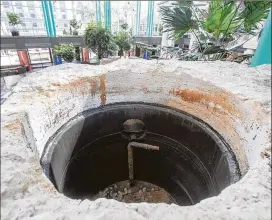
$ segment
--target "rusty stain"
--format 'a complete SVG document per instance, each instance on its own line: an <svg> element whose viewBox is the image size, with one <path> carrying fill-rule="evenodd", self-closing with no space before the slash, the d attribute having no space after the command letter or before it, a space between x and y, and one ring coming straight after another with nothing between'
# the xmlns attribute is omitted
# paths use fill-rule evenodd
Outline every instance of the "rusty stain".
<svg viewBox="0 0 272 220"><path fill-rule="evenodd" d="M207 108L203 108L203 104L196 102L188 102L182 99L180 101L174 100L169 100L166 105L175 109L179 109L197 117L211 125L214 129L218 131L228 141L232 148L235 154L238 159L240 168L243 176L248 168L246 155L243 147L244 143L237 132L235 128L236 124L235 119L228 114L222 112L216 111L208 111Z"/></svg>
<svg viewBox="0 0 272 220"><path fill-rule="evenodd" d="M101 101L101 105L105 105L106 103L106 93L105 80L105 76L104 74L99 76L100 80L100 93L101 95L100 94Z"/></svg>
<svg viewBox="0 0 272 220"><path fill-rule="evenodd" d="M51 83L51 85L56 86L61 86L61 84L59 83L53 83L55 82Z"/></svg>
<svg viewBox="0 0 272 220"><path fill-rule="evenodd" d="M18 130L22 133L21 134L25 136L25 131L24 127L22 123L19 119L17 119L13 121L9 124L4 127L12 131L14 131Z"/></svg>
<svg viewBox="0 0 272 220"><path fill-rule="evenodd" d="M19 128L22 129L22 125L20 121L21 120L15 119L17 120L13 121L9 124L4 127L10 130L15 130Z"/></svg>
<svg viewBox="0 0 272 220"><path fill-rule="evenodd" d="M60 87L64 89L67 88L75 88L86 85L90 82L93 77L82 77L78 79L67 83L56 83L54 82L50 84L53 86Z"/></svg>
<svg viewBox="0 0 272 220"><path fill-rule="evenodd" d="M215 106L220 106L225 110L229 112L234 114L239 115L239 111L233 106L229 103L228 99L224 93L217 94L211 93L205 93L197 90L183 89L173 89L168 92L173 95L181 97L184 101L191 103L200 103L205 104L208 109L212 107L208 103L213 103L215 107L211 109L214 111L220 110Z"/></svg>
<svg viewBox="0 0 272 220"><path fill-rule="evenodd" d="M95 95L97 87L96 82L97 81L92 78L90 81L91 93L92 98L94 95Z"/></svg>
<svg viewBox="0 0 272 220"><path fill-rule="evenodd" d="M51 83L52 86L61 88L60 89L60 90L67 91L73 93L79 93L82 95L87 94L85 95L91 94L92 97L94 97L98 89L100 90L101 105L107 104L106 103L106 97L105 80L105 76L104 74L99 76L86 77L82 77L76 80L69 82L65 83L61 83L55 82ZM57 90L48 89L42 90L44 89L39 89L39 92L43 94L48 97L51 97ZM99 77L100 83L100 88L98 88L98 84L97 80Z"/></svg>

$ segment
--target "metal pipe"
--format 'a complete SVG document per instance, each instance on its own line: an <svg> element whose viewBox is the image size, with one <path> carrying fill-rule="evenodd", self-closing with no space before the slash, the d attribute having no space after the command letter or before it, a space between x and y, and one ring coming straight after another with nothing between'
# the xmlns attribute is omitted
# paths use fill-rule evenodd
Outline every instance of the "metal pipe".
<svg viewBox="0 0 272 220"><path fill-rule="evenodd" d="M128 144L128 148L131 147L137 147L146 149L151 150L159 150L159 147L157 146L147 144L135 142L131 142Z"/></svg>
<svg viewBox="0 0 272 220"><path fill-rule="evenodd" d="M56 37L56 28L54 16L52 2L50 1L52 0L48 1L49 7L50 16L52 24L52 28L53 36Z"/></svg>
<svg viewBox="0 0 272 220"><path fill-rule="evenodd" d="M48 4L47 3L49 2L45 1L44 2L45 9L47 21L48 25L49 35L51 38L53 34L52 30L52 26L51 19L49 12L50 14Z"/></svg>
<svg viewBox="0 0 272 220"><path fill-rule="evenodd" d="M48 24L48 21L45 9L45 5L44 1L41 1L43 14L44 18L45 25L47 34L47 36L51 37L50 36Z"/></svg>
<svg viewBox="0 0 272 220"><path fill-rule="evenodd" d="M129 179L129 183L131 187L134 185L134 167L133 152L133 148L131 147L136 147L145 149L150 150L159 150L159 148L160 147L147 144L135 142L130 142L127 147L128 149L128 163Z"/></svg>
<svg viewBox="0 0 272 220"><path fill-rule="evenodd" d="M137 5L136 20L136 36L139 36L140 30L140 16L141 6L141 2L139 1L137 1Z"/></svg>

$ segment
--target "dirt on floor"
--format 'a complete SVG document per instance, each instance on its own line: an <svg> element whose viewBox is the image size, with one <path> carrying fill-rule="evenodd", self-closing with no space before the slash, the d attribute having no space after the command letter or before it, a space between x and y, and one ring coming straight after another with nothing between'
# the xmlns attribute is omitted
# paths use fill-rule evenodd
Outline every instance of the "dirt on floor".
<svg viewBox="0 0 272 220"><path fill-rule="evenodd" d="M152 203L165 203L170 204L175 202L169 193L168 193L163 189L157 186L147 182L141 181L135 181L133 186L131 188L128 180L124 181L122 181L109 186L95 196L95 199L100 198L105 198L112 199L116 200L120 202L133 203L143 202Z"/></svg>

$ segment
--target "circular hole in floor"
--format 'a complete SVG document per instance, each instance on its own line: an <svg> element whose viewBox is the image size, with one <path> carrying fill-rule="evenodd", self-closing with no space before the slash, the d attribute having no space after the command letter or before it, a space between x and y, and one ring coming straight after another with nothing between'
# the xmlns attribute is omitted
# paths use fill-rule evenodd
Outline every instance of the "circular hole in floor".
<svg viewBox="0 0 272 220"><path fill-rule="evenodd" d="M239 167L231 148L217 132L207 124L195 117L184 112L164 106L144 103L117 103L86 111L70 120L57 131L48 141L41 158L41 164L45 173L55 186L58 191L71 198L78 199L94 199L103 197L125 202L175 203L179 205L193 205L206 198L217 195L225 188L240 179Z"/></svg>

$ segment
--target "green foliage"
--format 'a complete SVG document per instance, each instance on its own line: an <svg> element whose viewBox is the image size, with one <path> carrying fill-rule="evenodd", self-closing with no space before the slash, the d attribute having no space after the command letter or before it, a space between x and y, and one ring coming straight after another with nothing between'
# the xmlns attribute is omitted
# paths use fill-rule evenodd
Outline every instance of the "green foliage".
<svg viewBox="0 0 272 220"><path fill-rule="evenodd" d="M160 8L160 12L162 16L162 20L164 24L165 28L164 32L170 32L173 34L169 37L175 37L173 38L177 39L181 38L184 34L190 30L194 29L198 29L198 25L196 20L193 16L193 14L191 8L187 6L183 6L183 4L173 4L172 8L168 6L163 6Z"/></svg>
<svg viewBox="0 0 272 220"><path fill-rule="evenodd" d="M218 53L221 58L226 52L224 49L225 45L229 42L237 39L237 36L240 37L242 32L255 35L254 29L257 29L259 23L267 17L271 6L271 1L239 1L241 2L226 0L214 0L210 2L208 11L203 11L193 5L191 1L184 1L180 0L170 6L164 6L159 9L162 16L162 20L166 28L163 32L171 32L173 37L177 39L183 36L187 32L192 33L196 38L198 42L198 46L204 59L206 55ZM197 57L191 54L186 57L195 59Z"/></svg>
<svg viewBox="0 0 272 220"><path fill-rule="evenodd" d="M9 23L14 26L20 24L21 22L19 16L15 13L8 13L7 17L8 16Z"/></svg>
<svg viewBox="0 0 272 220"><path fill-rule="evenodd" d="M178 38L182 37L184 33L192 31L204 31L206 36L212 35L211 37L217 40L225 38L235 33L240 32L242 28L249 34L254 28L257 28L258 23L264 19L267 18L269 10L271 7L271 2L261 1L244 1L244 9L242 9L242 3L237 4L237 1L221 0L215 0L211 1L207 12L201 12L188 1L180 1L169 6L165 6L161 7L160 12L162 16L162 20L166 27L165 32L171 31L174 37Z"/></svg>
<svg viewBox="0 0 272 220"><path fill-rule="evenodd" d="M80 61L80 48L79 47L75 47L75 57L77 61Z"/></svg>
<svg viewBox="0 0 272 220"><path fill-rule="evenodd" d="M90 48L93 52L97 54L99 59L103 58L103 55L107 53L109 51L111 42L112 40L112 36L109 30L108 30L103 27L92 22L86 27L86 28L84 32L84 44Z"/></svg>
<svg viewBox="0 0 272 220"><path fill-rule="evenodd" d="M216 40L217 40L222 36L227 36L234 33L241 24L243 20L235 19L234 19L236 16L238 8L237 9L236 2L232 1L225 2L223 1L212 1L209 6L208 15L206 19L203 23L204 31L205 29L208 33L212 33Z"/></svg>
<svg viewBox="0 0 272 220"><path fill-rule="evenodd" d="M71 43L70 45L58 45L54 47L54 54L55 56L59 56L63 58L66 62L72 62L75 56L74 47Z"/></svg>
<svg viewBox="0 0 272 220"><path fill-rule="evenodd" d="M77 21L76 19L72 19L71 21L70 19L70 25L73 29L77 29L76 30L80 28L82 24L78 22Z"/></svg>
<svg viewBox="0 0 272 220"><path fill-rule="evenodd" d="M131 47L131 40L132 42L130 34L123 30L119 31L121 32L118 32L114 38L114 40L116 44L122 52L123 51L129 51Z"/></svg>
<svg viewBox="0 0 272 220"><path fill-rule="evenodd" d="M81 26L82 24L78 22L77 21L76 19L72 19L71 21L70 19L70 34L72 34L76 36L77 34L78 36L78 30Z"/></svg>
<svg viewBox="0 0 272 220"><path fill-rule="evenodd" d="M162 35L163 29L163 25L161 24L159 24L159 26L158 30L160 35Z"/></svg>
<svg viewBox="0 0 272 220"><path fill-rule="evenodd" d="M128 29L128 25L129 24L125 23L121 25L121 27L120 25L121 29L126 30Z"/></svg>
<svg viewBox="0 0 272 220"><path fill-rule="evenodd" d="M109 44L109 46L108 51L113 53L114 52L118 50L119 50L119 48L115 42L113 38L112 38Z"/></svg>
<svg viewBox="0 0 272 220"><path fill-rule="evenodd" d="M253 29L257 29L257 24L261 21L267 18L268 14L272 4L271 1L255 1L253 2L249 1L245 1L244 4L245 8L244 9L240 15L239 19L244 20L244 28L246 32L249 32L253 30Z"/></svg>

